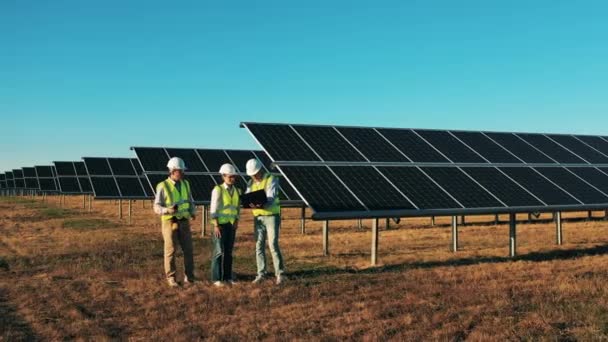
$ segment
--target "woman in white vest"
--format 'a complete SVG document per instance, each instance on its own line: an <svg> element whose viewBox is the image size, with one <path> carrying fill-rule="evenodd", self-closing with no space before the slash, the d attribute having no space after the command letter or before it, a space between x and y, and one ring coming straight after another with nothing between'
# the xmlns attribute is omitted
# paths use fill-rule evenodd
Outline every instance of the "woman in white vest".
<svg viewBox="0 0 608 342"><path fill-rule="evenodd" d="M223 179L223 184L215 186L211 196L210 211L211 217L214 227L214 231L212 239L213 245L213 253L211 263L211 275L212 281L215 286L220 287L225 284L234 285L235 283L232 270L233 256L232 257L236 232L238 228L240 209L240 190L235 186L238 175L233 165L229 164L223 164L219 171Z"/></svg>
<svg viewBox="0 0 608 342"><path fill-rule="evenodd" d="M253 283L259 283L263 281L266 275L266 258L265 251L267 242L272 256L277 286L284 281L284 264L282 254L279 245L279 234L281 222L281 212L279 196L279 185L278 178L264 171L262 163L256 159L252 159L247 162L246 167L247 174L251 179L248 184L247 192L262 190L266 191L267 201L265 204L256 206L252 205L254 220L254 233L256 241L256 251L257 275Z"/></svg>

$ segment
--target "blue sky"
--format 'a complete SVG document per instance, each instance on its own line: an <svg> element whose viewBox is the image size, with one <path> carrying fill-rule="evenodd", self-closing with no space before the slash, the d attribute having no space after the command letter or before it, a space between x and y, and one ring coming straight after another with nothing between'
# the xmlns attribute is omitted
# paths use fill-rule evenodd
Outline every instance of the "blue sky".
<svg viewBox="0 0 608 342"><path fill-rule="evenodd" d="M351 1L162 1L0 0L0 110L2 130L0 137L0 171L59 160L78 160L83 156L132 156L129 146L157 146L239 148L257 148L255 141L237 125L242 121L267 121L374 126L561 132L608 135L608 1L466 1Z"/></svg>

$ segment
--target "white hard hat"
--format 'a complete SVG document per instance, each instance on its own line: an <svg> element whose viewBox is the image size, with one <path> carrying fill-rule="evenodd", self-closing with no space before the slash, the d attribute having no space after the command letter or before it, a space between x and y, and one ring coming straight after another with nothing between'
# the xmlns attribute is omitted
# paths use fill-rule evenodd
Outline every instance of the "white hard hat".
<svg viewBox="0 0 608 342"><path fill-rule="evenodd" d="M181 158L177 157L173 157L168 161L167 168L170 170L186 170L186 167L184 162Z"/></svg>
<svg viewBox="0 0 608 342"><path fill-rule="evenodd" d="M248 176L253 176L259 172L263 167L263 164L257 159L251 159L247 161L246 166L246 172Z"/></svg>
<svg viewBox="0 0 608 342"><path fill-rule="evenodd" d="M227 163L222 165L219 171L220 174L225 175L236 175L237 173L235 167L232 165Z"/></svg>

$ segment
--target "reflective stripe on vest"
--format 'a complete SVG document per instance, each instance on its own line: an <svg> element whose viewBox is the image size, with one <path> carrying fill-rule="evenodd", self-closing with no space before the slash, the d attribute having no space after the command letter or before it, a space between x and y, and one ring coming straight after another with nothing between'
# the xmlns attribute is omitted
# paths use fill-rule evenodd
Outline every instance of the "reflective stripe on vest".
<svg viewBox="0 0 608 342"><path fill-rule="evenodd" d="M267 207L260 209L253 209L252 212L254 216L267 216L278 215L281 211L280 206L280 202L278 194L273 198L274 199L271 205ZM256 183L256 182L252 180L251 189L252 193L254 191L262 190L266 191L267 186L270 182L274 181L274 176L267 173L261 181Z"/></svg>
<svg viewBox="0 0 608 342"><path fill-rule="evenodd" d="M225 224L229 223L233 224L238 218L239 209L240 203L240 191L237 187L233 186L233 193L231 196L229 191L225 189L223 185L219 185L214 188L220 193L222 200L222 209L217 211L216 213L219 224Z"/></svg>
<svg viewBox="0 0 608 342"><path fill-rule="evenodd" d="M178 205L178 209L175 214L161 216L161 220L169 220L173 217L180 219L189 219L191 215L190 211L191 207L190 202L190 183L186 180L182 180L179 192L171 180L167 179L165 181L161 182L157 185L157 190L160 186L164 189L165 197L165 207L168 208Z"/></svg>

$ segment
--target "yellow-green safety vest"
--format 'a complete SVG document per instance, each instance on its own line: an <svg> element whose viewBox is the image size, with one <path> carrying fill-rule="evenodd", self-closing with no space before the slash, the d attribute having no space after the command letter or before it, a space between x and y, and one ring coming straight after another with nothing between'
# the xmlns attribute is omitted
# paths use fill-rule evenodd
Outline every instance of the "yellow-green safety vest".
<svg viewBox="0 0 608 342"><path fill-rule="evenodd" d="M191 195L189 182L186 180L181 180L180 192L178 191L173 183L169 178L157 184L157 193L160 188L164 189L165 197L165 207L168 208L178 205L177 211L173 214L162 215L161 220L165 221L175 217L179 219L188 219L192 216L190 212L191 208L190 199Z"/></svg>
<svg viewBox="0 0 608 342"><path fill-rule="evenodd" d="M274 198L273 202L269 207L265 207L260 209L253 209L252 212L254 216L266 216L279 215L281 211L280 206L280 200L278 194ZM250 187L252 192L255 191L262 190L266 191L266 188L269 183L270 182L274 181L274 176L267 173L264 177L261 182L255 182L252 178Z"/></svg>
<svg viewBox="0 0 608 342"><path fill-rule="evenodd" d="M225 224L229 223L233 224L238 218L240 202L240 189L233 185L233 192L231 196L230 193L223 185L217 185L214 189L219 192L221 196L223 205L222 209L216 212L217 219L220 224Z"/></svg>

